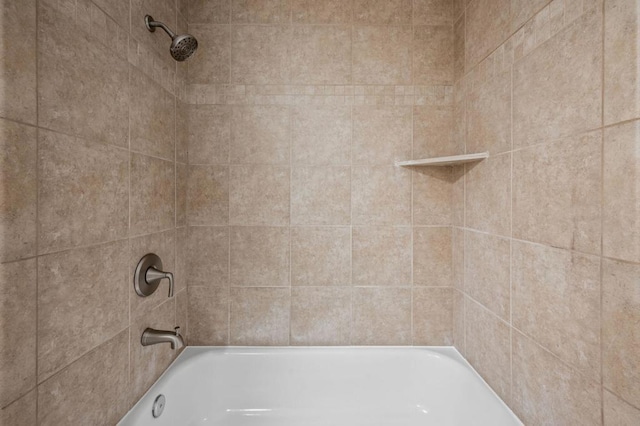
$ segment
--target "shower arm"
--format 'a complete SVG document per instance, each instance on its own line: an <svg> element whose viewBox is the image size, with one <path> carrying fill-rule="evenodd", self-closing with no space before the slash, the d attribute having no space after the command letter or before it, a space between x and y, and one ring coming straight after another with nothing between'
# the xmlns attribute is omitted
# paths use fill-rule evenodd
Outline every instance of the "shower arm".
<svg viewBox="0 0 640 426"><path fill-rule="evenodd" d="M152 17L150 15L146 15L145 18L145 23L147 27L150 32L155 32L155 29L158 27L162 28L172 39L175 37L175 33L168 28L164 23L158 21L154 21Z"/></svg>

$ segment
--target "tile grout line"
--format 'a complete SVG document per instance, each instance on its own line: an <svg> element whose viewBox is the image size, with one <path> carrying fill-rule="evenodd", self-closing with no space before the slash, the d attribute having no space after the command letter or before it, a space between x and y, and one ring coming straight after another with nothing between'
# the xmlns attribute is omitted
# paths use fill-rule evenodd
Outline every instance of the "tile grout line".
<svg viewBox="0 0 640 426"><path fill-rule="evenodd" d="M510 157L510 224L509 247L509 345L510 379L510 402L513 403L514 395L515 394L513 382L514 359L513 348L513 342L514 338L513 333L513 226L514 221L513 208L513 201L515 196L514 187L514 124L514 68L515 70L514 61L511 61L510 67L510 148L511 152Z"/></svg>
<svg viewBox="0 0 640 426"><path fill-rule="evenodd" d="M288 112L288 116L289 138L288 137L289 153L289 221L287 229L288 229L289 247L289 275L288 279L289 289L289 298L288 345L291 346L292 338L292 309L293 305L292 266L292 262L293 258L292 253L292 225L293 183L293 145L294 113L293 108L287 106ZM290 9L291 15L293 13Z"/></svg>
<svg viewBox="0 0 640 426"><path fill-rule="evenodd" d="M350 267L350 295L349 330L349 345L353 345L355 340L355 330L354 332L355 315L356 291L354 287L354 270L353 266L354 240L354 186L353 182L354 176L354 126L355 102L351 102L349 110L350 114L349 153L350 181L350 221L349 225L350 233L350 249L349 253ZM351 79L350 77L351 86L355 86L354 57L354 41L356 33L355 20L355 7L351 1L350 14L350 63ZM355 88L353 92L355 95Z"/></svg>
<svg viewBox="0 0 640 426"><path fill-rule="evenodd" d="M415 326L414 322L415 316L414 308L415 290L415 279L414 266L415 260L414 243L414 227L415 223L414 214L414 170L409 170L410 176L409 182L410 186L410 212L411 216L410 221L411 225L410 240L410 282L411 286L410 297L410 339L411 345L415 345L414 336L414 330ZM411 55L410 59L411 63L411 82L413 86L416 80L415 69L415 43L416 39L415 28L415 8L412 0L411 5ZM414 129L415 123L415 107L411 105L411 144L410 148L411 154L411 158L414 159L415 151Z"/></svg>
<svg viewBox="0 0 640 426"><path fill-rule="evenodd" d="M604 388L604 348L603 344L604 338L604 262L604 211L605 189L604 180L605 166L604 168L605 158L605 110L606 104L605 95L606 77L605 79L606 68L605 64L606 56L605 46L606 30L606 11L605 2L603 1L601 7L601 52L602 56L601 71L601 96L600 100L601 110L601 120L600 124L602 128L600 138L600 224L600 242L599 275L600 295L599 304L599 318L600 322L599 326L599 344L600 384L599 388L600 394L600 404L601 424L605 425Z"/></svg>
<svg viewBox="0 0 640 426"><path fill-rule="evenodd" d="M35 355L34 387L35 391L35 413L36 423L39 422L40 399L39 394L38 372L41 367L39 364L39 347L41 343L39 338L40 304L40 299L39 295L40 287L40 276L39 272L40 260L40 192L41 186L40 177L40 102L39 95L40 89L39 85L40 77L40 60L39 56L40 46L40 11L39 3L35 2L35 9L35 82L36 108L35 130L36 134L35 149L36 147L36 156L35 173L36 185L35 226L36 230L35 237L35 276L36 280L35 285L35 347L34 349Z"/></svg>
<svg viewBox="0 0 640 426"><path fill-rule="evenodd" d="M132 169L131 165L133 157L131 151L131 85L132 67L127 54L127 148L127 188L128 192L127 203L127 258L131 258L132 251L131 246L131 177ZM131 396L133 393L133 376L131 370L133 356L132 337L133 332L132 327L133 319L131 291L127 291L127 298L128 327L127 346L127 389L128 397L127 405L129 409ZM128 39L131 39L131 22L127 29ZM131 15L131 1L128 2L129 15Z"/></svg>

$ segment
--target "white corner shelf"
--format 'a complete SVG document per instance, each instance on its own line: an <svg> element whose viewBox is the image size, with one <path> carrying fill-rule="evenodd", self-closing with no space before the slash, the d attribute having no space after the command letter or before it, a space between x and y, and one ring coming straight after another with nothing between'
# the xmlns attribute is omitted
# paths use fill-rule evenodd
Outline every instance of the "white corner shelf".
<svg viewBox="0 0 640 426"><path fill-rule="evenodd" d="M395 162L396 166L451 166L480 161L489 157L489 152L481 152L483 153L478 153L459 155L453 156L437 157L407 161L401 161Z"/></svg>

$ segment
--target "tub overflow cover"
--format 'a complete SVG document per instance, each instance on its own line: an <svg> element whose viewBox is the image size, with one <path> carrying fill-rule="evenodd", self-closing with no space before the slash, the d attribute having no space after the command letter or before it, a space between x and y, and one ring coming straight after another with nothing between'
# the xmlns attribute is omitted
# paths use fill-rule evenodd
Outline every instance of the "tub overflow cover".
<svg viewBox="0 0 640 426"><path fill-rule="evenodd" d="M152 409L152 414L154 418L157 418L161 416L165 407L166 400L164 394L159 394L154 401Z"/></svg>

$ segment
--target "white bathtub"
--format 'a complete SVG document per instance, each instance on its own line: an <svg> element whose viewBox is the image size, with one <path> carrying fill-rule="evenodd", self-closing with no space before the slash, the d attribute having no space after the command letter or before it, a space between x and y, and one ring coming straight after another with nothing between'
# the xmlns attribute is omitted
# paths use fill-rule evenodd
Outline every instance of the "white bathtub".
<svg viewBox="0 0 640 426"><path fill-rule="evenodd" d="M237 348L188 347L119 424L123 426L254 425L259 426L372 426L481 425L494 426L522 424L454 348L437 348L403 347L381 348L377 347ZM157 419L152 416L152 406L158 394L164 394L166 401L164 411Z"/></svg>

